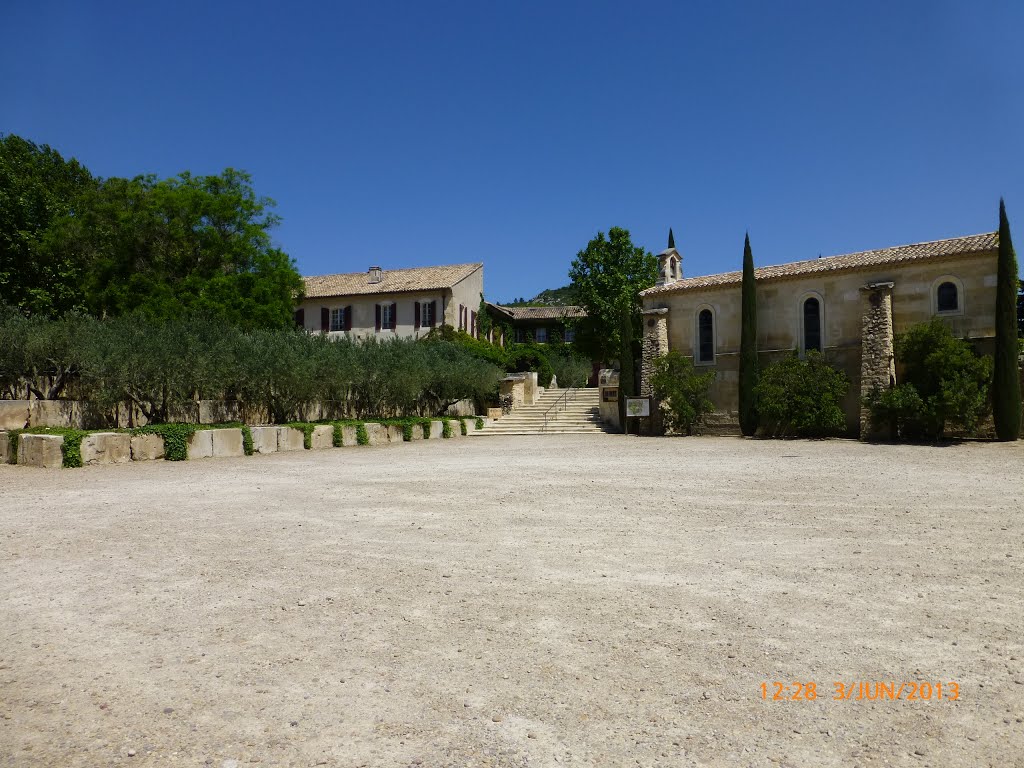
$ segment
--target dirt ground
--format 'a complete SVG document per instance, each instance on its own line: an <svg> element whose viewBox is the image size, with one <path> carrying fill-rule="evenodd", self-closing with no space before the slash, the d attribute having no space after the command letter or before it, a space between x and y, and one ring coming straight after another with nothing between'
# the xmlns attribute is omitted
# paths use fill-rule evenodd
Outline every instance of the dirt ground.
<svg viewBox="0 0 1024 768"><path fill-rule="evenodd" d="M651 439L591 436L495 437L177 463L154 463L55 471L0 465L0 766L627 766L1024 766L1024 445L970 444L950 447L870 446L847 441L745 441L734 438ZM931 701L883 699L835 700L835 681L859 682L932 683ZM775 683L816 683L817 700L774 700Z"/></svg>

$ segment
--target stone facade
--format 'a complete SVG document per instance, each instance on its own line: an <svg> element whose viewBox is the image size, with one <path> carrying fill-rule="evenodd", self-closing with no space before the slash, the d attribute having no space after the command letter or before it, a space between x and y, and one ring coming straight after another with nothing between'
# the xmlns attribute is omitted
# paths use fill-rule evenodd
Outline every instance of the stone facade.
<svg viewBox="0 0 1024 768"><path fill-rule="evenodd" d="M875 390L882 391L895 385L896 380L892 310L892 282L867 285L862 288L862 323L860 393L861 398L860 417L860 435L863 440L872 436L869 409L864 406L862 399Z"/></svg>
<svg viewBox="0 0 1024 768"><path fill-rule="evenodd" d="M997 244L993 233L982 235L757 269L758 349L762 368L788 355L804 353L803 303L810 297L820 301L820 344L826 361L845 372L852 383L844 405L849 435L861 433L862 349L864 329L865 286L892 283L889 300L892 336L937 316L949 325L954 335L971 341L980 353L990 353L993 347ZM669 282L642 293L643 310L666 309L668 347L694 359L697 370L713 370L717 374L709 394L716 407L716 418L738 424L738 376L741 323L741 292L738 272ZM705 309L712 315L712 354L709 360L698 360L698 317ZM958 305L955 311L939 311L936 289L945 282L952 282L958 289ZM871 357L886 356L872 346Z"/></svg>

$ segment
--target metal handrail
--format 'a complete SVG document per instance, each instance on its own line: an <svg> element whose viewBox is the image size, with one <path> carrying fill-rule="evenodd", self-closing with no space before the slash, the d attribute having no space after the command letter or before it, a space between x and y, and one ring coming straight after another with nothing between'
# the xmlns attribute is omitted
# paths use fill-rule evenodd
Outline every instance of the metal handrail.
<svg viewBox="0 0 1024 768"><path fill-rule="evenodd" d="M575 398L577 387L568 387L565 391L543 414L544 424L542 431L546 431L548 424L548 416L550 412L561 404L567 407L570 395Z"/></svg>

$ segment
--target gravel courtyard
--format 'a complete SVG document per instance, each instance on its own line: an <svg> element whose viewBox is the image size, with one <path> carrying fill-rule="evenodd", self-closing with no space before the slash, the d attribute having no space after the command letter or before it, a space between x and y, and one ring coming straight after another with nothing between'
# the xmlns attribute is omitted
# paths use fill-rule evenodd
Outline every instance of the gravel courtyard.
<svg viewBox="0 0 1024 768"><path fill-rule="evenodd" d="M163 462L54 471L0 465L0 766L550 766L855 766L1023 766L1024 741L1024 445L968 444L953 447L869 446L847 441L747 441L731 438L648 439L603 435L480 438L179 463ZM834 700L834 681L943 684L943 700ZM817 700L773 701L775 683L817 683Z"/></svg>

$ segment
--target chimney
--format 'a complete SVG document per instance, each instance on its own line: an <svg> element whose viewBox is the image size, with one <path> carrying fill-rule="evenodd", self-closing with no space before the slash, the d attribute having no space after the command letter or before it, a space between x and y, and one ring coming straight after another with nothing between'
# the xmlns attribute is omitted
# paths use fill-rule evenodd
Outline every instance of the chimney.
<svg viewBox="0 0 1024 768"><path fill-rule="evenodd" d="M380 266L371 266L368 271L368 282L371 284L376 284L381 282L382 278L382 271Z"/></svg>

